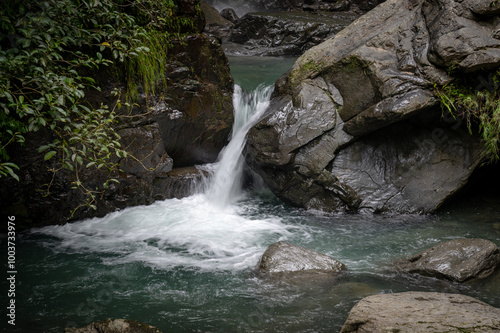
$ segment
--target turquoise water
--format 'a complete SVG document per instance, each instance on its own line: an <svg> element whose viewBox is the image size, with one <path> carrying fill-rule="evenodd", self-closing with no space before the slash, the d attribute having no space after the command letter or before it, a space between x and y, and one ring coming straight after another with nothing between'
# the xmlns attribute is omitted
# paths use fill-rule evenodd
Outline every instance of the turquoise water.
<svg viewBox="0 0 500 333"><path fill-rule="evenodd" d="M489 239L500 246L500 206L498 197L478 198L447 206L438 214L423 216L408 215L394 216L333 214L302 210L285 205L266 190L255 190L240 194L236 200L224 207L213 205L213 199L204 194L198 194L181 200L175 199L156 203L150 206L131 208L102 218L33 230L19 236L17 247L18 284L16 288L17 320L16 330L2 328L7 332L62 332L66 326L84 326L91 322L108 318L128 318L148 323L166 332L338 332L353 305L363 297L373 294L415 290L464 293L500 308L500 275L498 271L488 279L463 285L429 278L399 275L392 272L391 263L440 242L461 237ZM325 253L341 261L348 267L349 273L340 280L276 281L259 278L254 273L254 268L267 246L280 239ZM231 63L236 82L248 91L255 88L262 82L272 82L293 64L293 59L257 58L231 58Z"/></svg>

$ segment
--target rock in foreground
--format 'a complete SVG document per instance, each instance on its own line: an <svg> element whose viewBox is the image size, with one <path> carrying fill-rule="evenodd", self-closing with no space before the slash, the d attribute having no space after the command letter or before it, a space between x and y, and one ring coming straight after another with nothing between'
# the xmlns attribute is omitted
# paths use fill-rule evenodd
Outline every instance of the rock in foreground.
<svg viewBox="0 0 500 333"><path fill-rule="evenodd" d="M270 245L264 253L258 266L258 271L265 274L284 273L317 272L338 273L347 269L344 264L324 254L298 246L292 245L286 242L281 241Z"/></svg>
<svg viewBox="0 0 500 333"><path fill-rule="evenodd" d="M424 332L428 333L437 332L498 332L500 328L500 309L494 307L468 296L456 294L447 294L428 292L404 292L406 293L375 295L366 297L353 307L340 333L357 332L375 333L380 332Z"/></svg>
<svg viewBox="0 0 500 333"><path fill-rule="evenodd" d="M441 277L460 282L464 282L469 280L485 278L491 274L500 263L500 250L495 244L490 241L482 239L456 239L436 245L419 253L403 262L397 266L401 270L410 273L416 273L428 276Z"/></svg>
<svg viewBox="0 0 500 333"><path fill-rule="evenodd" d="M106 321L96 322L90 324L84 327L80 328L69 328L65 329L64 333L161 333L160 330L150 325L130 320L124 319L114 319L116 320L107 319Z"/></svg>

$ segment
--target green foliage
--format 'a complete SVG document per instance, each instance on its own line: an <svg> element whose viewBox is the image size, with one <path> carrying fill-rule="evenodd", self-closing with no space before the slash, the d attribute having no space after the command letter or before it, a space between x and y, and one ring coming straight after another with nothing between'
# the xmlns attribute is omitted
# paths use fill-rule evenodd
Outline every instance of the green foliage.
<svg viewBox="0 0 500 333"><path fill-rule="evenodd" d="M474 88L464 82L472 82L464 78L458 78L455 83L448 84L442 87L435 87L436 95L440 98L443 111L448 111L453 115L463 117L467 120L467 124L470 132L472 133L474 126L477 126L480 135L485 146L486 156L491 162L496 161L500 158L500 150L499 146L500 138L500 69L495 73L490 75L486 86L484 85L485 79L481 75L479 81L483 83Z"/></svg>
<svg viewBox="0 0 500 333"><path fill-rule="evenodd" d="M173 0L3 0L0 5L0 177L10 176L19 180L15 172L19 167L10 160L8 152L24 142L27 134L43 129L51 133L54 139L51 143L41 146L38 150L45 160L52 162L54 174L64 168L74 172L76 180L73 185L83 191L89 198L87 204L94 208L96 190L85 189L78 173L85 168L105 169L110 173L117 168L116 160L128 156L119 144L119 135L113 130L118 118L117 111L105 105L95 108L85 101L85 92L93 89L101 90L92 75L106 66L119 64L126 69L129 88L140 83L151 93L158 78L163 76L164 60L166 56L166 44L160 39L168 39L173 28L180 28L178 20L174 20L176 7ZM109 179L103 186L107 186L114 179ZM48 183L47 192L51 189Z"/></svg>

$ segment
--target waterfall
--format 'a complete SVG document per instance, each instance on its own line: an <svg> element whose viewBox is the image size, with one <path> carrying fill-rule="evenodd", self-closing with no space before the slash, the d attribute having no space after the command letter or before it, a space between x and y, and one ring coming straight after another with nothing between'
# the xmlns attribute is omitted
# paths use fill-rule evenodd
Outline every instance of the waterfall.
<svg viewBox="0 0 500 333"><path fill-rule="evenodd" d="M246 142L246 135L250 129L258 120L267 108L269 104L270 96L273 90L273 86L266 86L260 85L252 93L246 93L239 85L235 85L235 89L233 97L234 113L234 123L230 142L221 152L215 169L215 173L210 180L208 187L205 193L209 200L216 206L222 208L236 201L242 194L242 182L244 163L244 158L242 154L243 149Z"/></svg>

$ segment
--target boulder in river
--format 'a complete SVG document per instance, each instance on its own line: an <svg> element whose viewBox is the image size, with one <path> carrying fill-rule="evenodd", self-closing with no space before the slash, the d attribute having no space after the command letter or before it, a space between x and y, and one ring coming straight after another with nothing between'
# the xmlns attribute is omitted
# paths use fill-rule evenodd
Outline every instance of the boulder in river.
<svg viewBox="0 0 500 333"><path fill-rule="evenodd" d="M403 293L374 295L364 298L352 308L342 328L341 333L368 333L399 332L403 333L418 332L434 333L441 332L498 332L500 328L500 309L493 307L474 298L465 295L428 292L405 292Z"/></svg>
<svg viewBox="0 0 500 333"><path fill-rule="evenodd" d="M417 254L398 264L399 270L410 273L417 273L422 275L448 279L454 281L463 282L475 279L485 278L492 274L496 268L500 263L500 250L493 242L483 239L456 239L449 241L440 243Z"/></svg>
<svg viewBox="0 0 500 333"><path fill-rule="evenodd" d="M482 160L484 147L477 136L470 135L461 118L442 113L439 100L434 93L434 85L443 85L454 80L445 70L450 66L457 66L469 75L482 68L495 68L499 66L500 40L497 33L500 22L500 17L491 15L473 15L472 1L457 2L450 0L388 0L361 17L332 38L306 51L295 63L292 69L278 80L269 108L261 121L250 130L246 149L247 160L252 169L260 174L271 190L284 201L300 207L330 211L426 213L435 211L453 194L465 185L469 177ZM482 77L480 71L470 79L472 89L478 85Z"/></svg>
<svg viewBox="0 0 500 333"><path fill-rule="evenodd" d="M150 325L135 321L126 319L107 319L107 320L98 322L94 322L84 327L78 328L66 328L64 333L162 333L159 329Z"/></svg>
<svg viewBox="0 0 500 333"><path fill-rule="evenodd" d="M259 273L270 274L284 273L289 274L312 273L316 272L329 273L339 273L346 270L345 265L332 257L326 255L300 246L292 245L284 241L280 241L269 246L263 255L257 268Z"/></svg>

